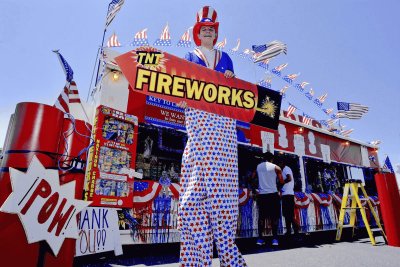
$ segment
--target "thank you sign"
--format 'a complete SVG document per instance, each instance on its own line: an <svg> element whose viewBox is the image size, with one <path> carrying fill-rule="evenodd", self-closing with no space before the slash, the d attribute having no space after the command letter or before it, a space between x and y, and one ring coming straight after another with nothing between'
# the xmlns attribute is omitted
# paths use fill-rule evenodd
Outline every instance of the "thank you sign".
<svg viewBox="0 0 400 267"><path fill-rule="evenodd" d="M115 250L115 255L122 255L122 246L120 241L120 237L118 225L118 217L117 210L112 208L89 207L84 210L81 213L78 220L79 233L79 237L76 242L76 256L88 255L102 252Z"/></svg>

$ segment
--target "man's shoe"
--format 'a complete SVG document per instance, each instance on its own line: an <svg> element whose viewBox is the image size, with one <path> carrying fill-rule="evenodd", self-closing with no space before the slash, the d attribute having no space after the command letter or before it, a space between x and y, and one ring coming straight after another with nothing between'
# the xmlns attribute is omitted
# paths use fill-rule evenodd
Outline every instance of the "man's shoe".
<svg viewBox="0 0 400 267"><path fill-rule="evenodd" d="M256 244L261 246L262 245L266 244L264 243L266 242L262 239L261 238L257 239L257 240Z"/></svg>
<svg viewBox="0 0 400 267"><path fill-rule="evenodd" d="M272 246L278 246L279 244L277 239L273 239L272 242Z"/></svg>

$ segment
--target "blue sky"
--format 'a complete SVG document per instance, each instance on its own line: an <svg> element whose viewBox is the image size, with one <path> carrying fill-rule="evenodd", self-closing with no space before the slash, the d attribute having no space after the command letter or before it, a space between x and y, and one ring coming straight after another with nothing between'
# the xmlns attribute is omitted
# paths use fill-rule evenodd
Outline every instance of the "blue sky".
<svg viewBox="0 0 400 267"><path fill-rule="evenodd" d="M115 32L124 46L119 51L128 51L133 48L128 45L137 31L147 27L149 40L152 44L168 21L173 43L177 42L184 31L194 24L196 12L204 5L211 5L217 10L220 23L219 39L227 38L226 49L234 48L237 38L241 39L241 50L248 48L253 44L261 44L274 40L284 41L288 47L288 54L279 56L271 61L270 66L274 67L284 63L289 63L283 74L301 73L296 82L306 81L310 83L306 88L313 88L316 96L329 93L324 106L336 108L336 101L361 103L370 107L370 111L360 120L340 120L347 129L355 128L351 138L363 141L382 140L379 153L381 163L388 154L394 166L400 162L400 121L398 117L400 109L398 102L400 98L398 76L400 53L399 46L400 38L398 9L400 11L400 1L348 0L325 1L313 0L291 1L286 0L274 1L229 1L225 0L213 1L143 1L125 0L125 4L107 31L106 37ZM38 102L53 105L65 83L65 76L52 49L59 49L75 72L74 76L83 100L87 97L97 50L101 42L107 7L110 0L30 1L0 0L0 53L2 61L0 68L0 148L3 144L10 115L18 102ZM240 78L256 83L267 76L260 68L242 58L233 56L235 71ZM327 119L326 115L310 101L293 88L288 88L286 99L316 119ZM173 47L164 50L182 56L189 50ZM272 76L272 88L279 90L286 84ZM288 102L283 101L283 109L287 108Z"/></svg>

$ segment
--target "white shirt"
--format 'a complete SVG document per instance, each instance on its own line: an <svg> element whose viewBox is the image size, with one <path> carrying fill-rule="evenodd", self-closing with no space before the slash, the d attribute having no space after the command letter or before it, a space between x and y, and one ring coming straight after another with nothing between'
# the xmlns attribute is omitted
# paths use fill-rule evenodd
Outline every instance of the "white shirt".
<svg viewBox="0 0 400 267"><path fill-rule="evenodd" d="M259 194L267 194L274 193L278 192L277 187L277 177L275 169L277 167L275 164L268 162L262 162L257 166L257 170L259 185Z"/></svg>
<svg viewBox="0 0 400 267"><path fill-rule="evenodd" d="M214 69L215 53L215 49L212 49L210 50L204 47L200 46L199 48L203 54L206 58L208 62L206 62L207 67L211 69Z"/></svg>
<svg viewBox="0 0 400 267"><path fill-rule="evenodd" d="M287 183L284 184L281 191L282 191L282 195L294 195L294 180L292 170L287 166L285 166L282 171L282 174L284 181L285 179L286 181L288 173L291 177L291 181Z"/></svg>

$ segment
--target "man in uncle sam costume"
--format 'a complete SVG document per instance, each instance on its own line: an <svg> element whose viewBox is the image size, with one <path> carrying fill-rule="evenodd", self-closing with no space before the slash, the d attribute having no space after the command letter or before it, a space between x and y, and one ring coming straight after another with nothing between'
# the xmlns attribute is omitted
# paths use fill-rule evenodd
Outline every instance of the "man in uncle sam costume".
<svg viewBox="0 0 400 267"><path fill-rule="evenodd" d="M238 174L237 149L236 120L192 108L186 106L185 111L185 121L188 139L182 159L182 167L181 188L179 202L180 206L179 213L179 225L181 233L181 243L180 260L181 266L211 266L213 255L213 241L215 241L221 266L247 266L235 243L235 235L237 226L238 208ZM214 70L224 73L226 78L233 78L234 74L232 61L226 53L213 48L217 40L218 31L217 12L211 7L205 6L197 14L197 21L193 29L193 37L198 48L186 55L186 59ZM186 103L182 102L178 105L185 107Z"/></svg>

